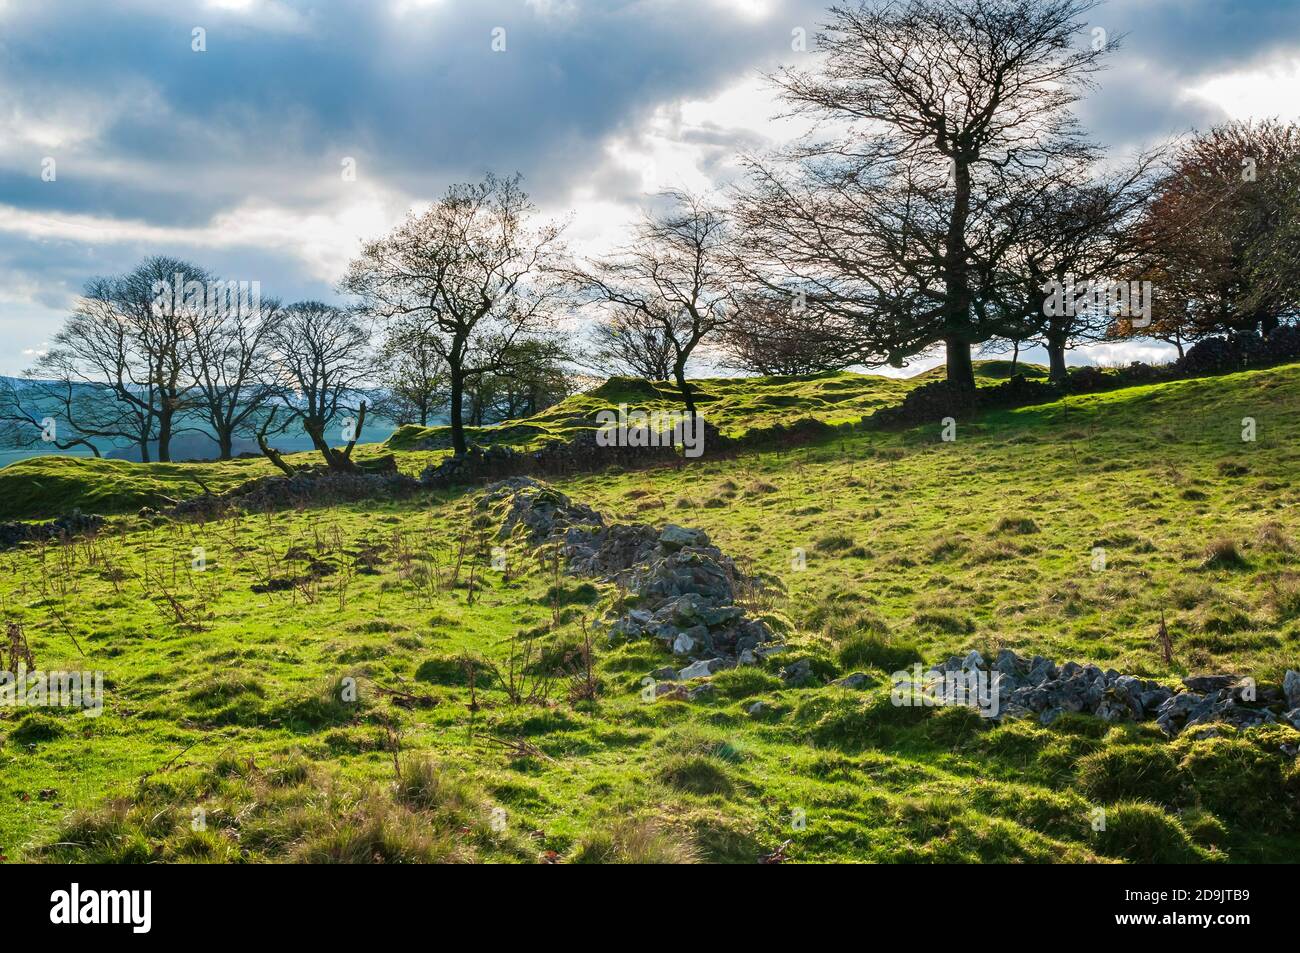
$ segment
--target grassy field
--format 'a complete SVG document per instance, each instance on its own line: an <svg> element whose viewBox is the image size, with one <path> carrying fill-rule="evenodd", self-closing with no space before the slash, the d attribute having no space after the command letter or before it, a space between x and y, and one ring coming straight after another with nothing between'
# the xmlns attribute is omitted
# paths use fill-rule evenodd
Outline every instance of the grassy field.
<svg viewBox="0 0 1300 953"><path fill-rule="evenodd" d="M1007 647L1175 682L1182 674L1229 671L1273 682L1300 661L1300 366L1117 391L982 417L943 442L939 425L893 434L849 430L823 444L660 470L592 475L557 482L557 489L617 520L698 526L744 567L779 579L780 589L755 607L785 631L792 653L716 676L713 699L644 702L641 679L671 658L649 642L609 646L599 623L616 595L605 585L565 577L512 541L505 573L488 565L495 529L466 494L235 518L203 525L124 517L95 539L1 553L0 612L23 628L39 668L103 670L107 705L103 716L0 708L0 852L12 860L478 860L839 861L1282 861L1300 856L1300 767L1279 749L1300 734L1283 726L1166 741L1152 725L1108 724L1086 716L994 726L965 709L895 708L885 676L913 660ZM267 470L261 461L170 466L39 459L0 470L0 488L11 516L50 517L71 504L128 514L158 492L179 496L196 473L215 490ZM726 434L806 416L843 423L899 398L909 384L858 374L807 379L701 383L708 415ZM667 401L663 386L618 381L552 410L508 438L527 442L583 425L600 405ZM775 669L803 656L826 678L862 670L867 688L783 688ZM414 473L439 451L400 452L428 435L402 432L389 443ZM584 632L592 636L597 698L581 663ZM1167 665L1154 639L1163 613L1175 658ZM10 492L36 472L50 483L17 498ZM1254 420L1255 440L1243 441L1243 417Z"/></svg>

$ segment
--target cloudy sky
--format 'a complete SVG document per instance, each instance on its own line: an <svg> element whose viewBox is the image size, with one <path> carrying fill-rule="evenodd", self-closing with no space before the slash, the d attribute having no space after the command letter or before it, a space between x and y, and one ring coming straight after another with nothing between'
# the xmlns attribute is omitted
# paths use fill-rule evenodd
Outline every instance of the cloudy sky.
<svg viewBox="0 0 1300 953"><path fill-rule="evenodd" d="M518 170L546 214L573 215L570 237L577 248L595 251L612 243L652 193L667 187L713 188L736 175L735 155L786 136L762 73L814 55L792 51L793 30L816 31L828 0L0 0L0 373L18 373L43 348L89 276L123 271L151 252L190 258L229 278L261 282L264 295L333 298L333 286L362 239L386 232L412 207L437 198L450 183ZM1128 39L1081 112L1085 125L1103 143L1124 150L1229 118L1300 117L1300 4L1293 0L1109 0L1091 22ZM1091 360L1147 355L1098 351Z"/></svg>

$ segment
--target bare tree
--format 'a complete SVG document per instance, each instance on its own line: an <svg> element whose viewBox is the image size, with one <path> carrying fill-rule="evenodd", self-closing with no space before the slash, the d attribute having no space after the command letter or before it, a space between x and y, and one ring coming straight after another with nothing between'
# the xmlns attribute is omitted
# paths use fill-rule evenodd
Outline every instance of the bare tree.
<svg viewBox="0 0 1300 953"><path fill-rule="evenodd" d="M282 469L293 472L266 444L267 434L275 431L277 417L284 414L280 429L289 421L298 421L331 470L348 471L356 469L350 456L364 425L367 409L362 388L372 370L369 353L369 330L349 311L317 301L303 301L285 307L269 338L269 364L278 398L259 430L258 439L264 453ZM346 444L342 450L333 448L327 439L327 427L340 422L340 436Z"/></svg>
<svg viewBox="0 0 1300 953"><path fill-rule="evenodd" d="M144 380L131 387L115 384L118 400L130 403L147 398L151 404L146 409L155 419L159 462L170 462L170 441L179 428L178 419L190 405L194 383L191 355L196 315L206 306L213 279L207 271L188 262L164 256L151 256L126 275L93 283L86 293L93 308L107 312L106 318L124 323L129 347L143 367Z"/></svg>
<svg viewBox="0 0 1300 953"><path fill-rule="evenodd" d="M807 295L810 307L851 323L867 362L899 365L940 343L945 347L948 382L966 392L975 389L970 347L1011 330L993 292L982 285L1023 220L1006 212L1040 180L1076 176L1096 154L1080 133L1070 109L1119 38L1081 39L1082 17L1098 4L1094 0L885 0L830 10L831 21L816 38L824 63L817 73L786 69L774 78L793 111L825 120L795 147L771 161L748 159L751 181L737 203L737 233L743 244L750 277L781 293L796 285Z"/></svg>
<svg viewBox="0 0 1300 953"><path fill-rule="evenodd" d="M193 405L197 414L211 427L218 444L220 460L232 459L234 438L240 433L253 435L260 416L275 393L271 372L269 345L280 317L280 302L275 300L254 300L238 294L233 300L206 307L193 316L192 346L189 353L190 373L195 381Z"/></svg>
<svg viewBox="0 0 1300 953"><path fill-rule="evenodd" d="M685 375L687 364L700 342L726 324L732 305L727 226L723 213L700 197L683 191L669 191L662 196L670 203L665 211L645 214L630 245L610 255L567 271L580 300L605 308L613 319L653 328L671 348L672 371L688 413L696 414L695 402Z"/></svg>
<svg viewBox="0 0 1300 953"><path fill-rule="evenodd" d="M387 237L366 243L341 284L343 290L358 297L365 312L384 320L422 314L439 333L441 351L449 370L449 411L454 451L459 456L467 451L463 419L467 380L505 368L509 358L503 348L546 326L559 299L559 290L548 276L548 266L559 251L562 226L550 223L533 229L528 221L534 209L517 176L502 179L490 174L481 183L452 185L443 199L423 214L413 214Z"/></svg>
<svg viewBox="0 0 1300 953"><path fill-rule="evenodd" d="M139 346L140 330L136 323L122 315L116 305L113 279L92 279L71 316L53 338L50 349L38 359L28 376L52 382L46 393L60 405L57 417L82 436L136 444L142 461L151 461L151 445L156 436L160 403L152 355Z"/></svg>

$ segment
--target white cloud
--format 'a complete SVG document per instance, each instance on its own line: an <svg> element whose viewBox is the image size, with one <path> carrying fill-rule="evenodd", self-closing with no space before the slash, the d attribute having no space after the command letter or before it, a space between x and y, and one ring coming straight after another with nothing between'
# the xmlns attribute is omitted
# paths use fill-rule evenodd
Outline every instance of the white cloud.
<svg viewBox="0 0 1300 953"><path fill-rule="evenodd" d="M683 188L706 193L726 183L740 172L736 153L787 138L804 128L794 120L772 118L779 108L765 79L756 75L744 78L705 98L679 100L661 104L639 130L612 137L606 144L607 158L617 167L638 177L644 193L651 194L670 188Z"/></svg>
<svg viewBox="0 0 1300 953"><path fill-rule="evenodd" d="M1089 344L1075 349L1072 353L1073 359L1070 363L1103 366L1124 366L1136 361L1153 364L1171 361L1177 356L1176 349L1171 345L1160 342L1135 340L1122 342Z"/></svg>
<svg viewBox="0 0 1300 953"><path fill-rule="evenodd" d="M712 0L713 4L729 12L735 13L747 19L760 20L770 16L775 6L774 0Z"/></svg>
<svg viewBox="0 0 1300 953"><path fill-rule="evenodd" d="M409 205L408 201L385 188L349 182L349 193L330 203L317 204L310 211L253 200L216 215L205 225L182 227L151 224L145 221L83 214L49 214L0 204L0 233L16 234L37 242L73 241L88 245L145 244L165 248L257 249L270 248L295 256L314 279L332 283L340 277L362 241L388 231Z"/></svg>
<svg viewBox="0 0 1300 953"><path fill-rule="evenodd" d="M1217 75L1188 90L1188 95L1208 102L1220 108L1236 121L1276 117L1286 120L1300 119L1300 57L1276 61L1260 67Z"/></svg>
<svg viewBox="0 0 1300 953"><path fill-rule="evenodd" d="M233 14L262 29L283 32L299 32L307 29L307 21L299 11L279 0L205 0L205 7L223 14Z"/></svg>

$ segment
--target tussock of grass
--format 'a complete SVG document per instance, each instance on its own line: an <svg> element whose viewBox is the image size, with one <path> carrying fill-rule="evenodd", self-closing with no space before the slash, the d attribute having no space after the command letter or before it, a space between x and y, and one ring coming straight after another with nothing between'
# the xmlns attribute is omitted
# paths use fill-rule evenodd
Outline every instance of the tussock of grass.
<svg viewBox="0 0 1300 953"><path fill-rule="evenodd" d="M1000 518L993 530L994 535L1025 535L1036 534L1040 532L1039 526L1031 517L1009 516Z"/></svg>
<svg viewBox="0 0 1300 953"><path fill-rule="evenodd" d="M848 638L839 646L838 657L841 668L847 671L868 668L891 672L902 670L916 662L923 661L921 654L915 646L876 634L858 634Z"/></svg>
<svg viewBox="0 0 1300 953"><path fill-rule="evenodd" d="M951 611L937 610L928 610L916 614L913 618L913 623L919 628L932 630L952 635L969 634L975 630L975 625L970 618Z"/></svg>
<svg viewBox="0 0 1300 953"><path fill-rule="evenodd" d="M9 742L21 745L34 745L53 741L64 736L67 732L62 723L51 716L40 713L31 713L24 716L8 736Z"/></svg>
<svg viewBox="0 0 1300 953"><path fill-rule="evenodd" d="M1140 802L1123 802L1106 808L1104 829L1096 833L1097 849L1104 854L1141 863L1181 864L1213 861L1217 855L1196 844L1177 820L1157 806Z"/></svg>
<svg viewBox="0 0 1300 953"><path fill-rule="evenodd" d="M1224 537L1211 542L1206 548L1201 565L1202 569L1210 569L1239 570L1249 568L1249 564L1241 553L1235 540Z"/></svg>
<svg viewBox="0 0 1300 953"><path fill-rule="evenodd" d="M583 864L690 864L700 862L699 851L689 837L670 829L660 820L652 818L614 818L594 827L577 846L570 858L571 862Z"/></svg>
<svg viewBox="0 0 1300 953"><path fill-rule="evenodd" d="M735 786L725 766L714 759L704 755L678 755L669 758L656 773L662 782L681 791L698 795L718 795L727 796L733 793Z"/></svg>
<svg viewBox="0 0 1300 953"><path fill-rule="evenodd" d="M814 545L815 551L826 553L836 553L851 549L854 545L854 539L850 536L841 532L824 536L818 539Z"/></svg>
<svg viewBox="0 0 1300 953"><path fill-rule="evenodd" d="M781 688L781 680L755 667L749 666L725 670L714 675L711 680L715 688L723 697L731 699L742 699L772 691Z"/></svg>
<svg viewBox="0 0 1300 953"><path fill-rule="evenodd" d="M485 659L468 654L436 654L421 661L414 677L418 680L440 685L457 686L467 686L472 678L475 684L487 687L494 683L494 673Z"/></svg>
<svg viewBox="0 0 1300 953"><path fill-rule="evenodd" d="M1102 749L1083 758L1078 764L1077 777L1080 788L1086 795L1099 801L1144 800L1174 807L1184 799L1184 786L1179 774L1177 762L1166 745L1158 743L1153 745L1124 745Z"/></svg>

